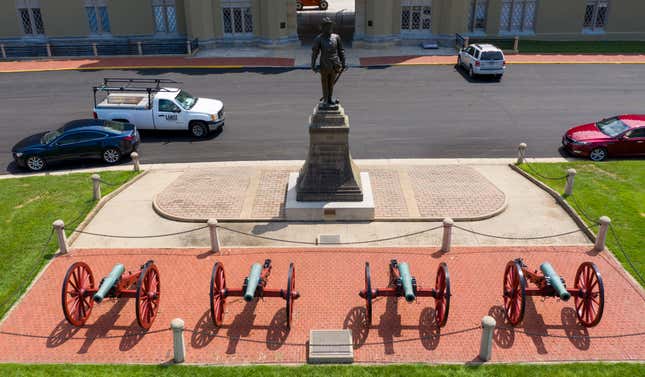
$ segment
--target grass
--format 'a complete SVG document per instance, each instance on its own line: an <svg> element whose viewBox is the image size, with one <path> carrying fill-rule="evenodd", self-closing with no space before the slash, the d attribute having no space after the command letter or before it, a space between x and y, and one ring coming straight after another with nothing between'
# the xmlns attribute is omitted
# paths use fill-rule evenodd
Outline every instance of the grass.
<svg viewBox="0 0 645 377"><path fill-rule="evenodd" d="M573 192L573 198L567 198L568 203L578 212L588 225L592 225L593 221L604 215L611 218L613 227L625 252L632 261L634 269L628 262L610 231L607 238L607 244L626 269L634 276L635 270L644 276L645 252L644 246L645 234L645 160L626 160L624 161L611 161L599 163L590 162L540 163L522 164L520 167L558 192L563 193L566 180L549 180L538 177L535 173L549 177L555 177L566 175L567 168L575 168L577 172Z"/></svg>
<svg viewBox="0 0 645 377"><path fill-rule="evenodd" d="M46 243L51 233L53 220L61 219L65 222L68 235L86 216L96 203L92 199L92 186L90 174L72 174L56 176L46 176L6 179L0 180L0 243L0 317L6 313L13 303L24 291L29 283L57 249L57 243L54 236ZM108 182L123 183L134 176L135 172L103 172L100 177ZM102 192L105 196L119 186L102 185ZM57 291L58 287L51 287Z"/></svg>
<svg viewBox="0 0 645 377"><path fill-rule="evenodd" d="M93 376L128 377L157 376L216 376L220 377L237 376L260 377L268 376L283 377L300 376L321 377L349 376L353 377L384 376L400 377L398 376L414 377L418 376L465 377L588 377L604 376L611 377L644 376L642 364L619 363L615 364L600 363L540 365L496 365L474 366L435 366L413 365L363 366L309 366L291 367L269 366L226 367L176 366L93 365L18 365L12 364L0 365L0 374L4 376Z"/></svg>
<svg viewBox="0 0 645 377"><path fill-rule="evenodd" d="M540 41L520 39L519 44L519 51L522 53L610 53L645 53L645 41Z"/></svg>

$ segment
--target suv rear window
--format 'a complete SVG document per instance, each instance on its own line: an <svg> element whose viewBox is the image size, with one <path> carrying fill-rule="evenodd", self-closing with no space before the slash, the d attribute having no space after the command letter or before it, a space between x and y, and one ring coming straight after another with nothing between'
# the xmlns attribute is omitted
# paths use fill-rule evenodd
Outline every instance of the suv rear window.
<svg viewBox="0 0 645 377"><path fill-rule="evenodd" d="M503 60L503 55L501 52L497 51L484 51L481 56L481 60Z"/></svg>

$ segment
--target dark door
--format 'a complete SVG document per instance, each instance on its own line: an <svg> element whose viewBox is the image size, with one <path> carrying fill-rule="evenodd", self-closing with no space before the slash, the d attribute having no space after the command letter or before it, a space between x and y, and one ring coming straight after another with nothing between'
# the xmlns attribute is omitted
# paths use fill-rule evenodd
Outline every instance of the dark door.
<svg viewBox="0 0 645 377"><path fill-rule="evenodd" d="M623 155L631 155L635 156L640 155L645 155L645 127L641 127L627 132L625 136L621 141L621 150Z"/></svg>
<svg viewBox="0 0 645 377"><path fill-rule="evenodd" d="M94 131L84 131L63 136L56 143L58 147L58 160L66 159L89 158L97 158L101 156L102 150L102 142L106 137L106 135L102 133Z"/></svg>

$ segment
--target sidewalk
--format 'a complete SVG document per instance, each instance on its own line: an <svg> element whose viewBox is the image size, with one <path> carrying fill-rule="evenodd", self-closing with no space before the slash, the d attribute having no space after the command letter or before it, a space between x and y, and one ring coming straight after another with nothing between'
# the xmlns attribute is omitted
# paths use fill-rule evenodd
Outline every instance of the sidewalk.
<svg viewBox="0 0 645 377"><path fill-rule="evenodd" d="M306 46L289 49L233 48L219 48L200 51L194 57L178 56L145 56L68 58L0 62L0 73L69 70L132 69L152 69L156 68L171 69L189 68L200 69L251 68L304 68L310 65L310 48ZM348 65L355 67L425 65L453 65L456 61L456 50L452 48L442 48L435 50L426 50L416 46L395 46L383 49L347 48L346 52ZM507 64L645 64L645 54L637 55L591 55L583 54L575 55L553 54L519 54L506 56Z"/></svg>

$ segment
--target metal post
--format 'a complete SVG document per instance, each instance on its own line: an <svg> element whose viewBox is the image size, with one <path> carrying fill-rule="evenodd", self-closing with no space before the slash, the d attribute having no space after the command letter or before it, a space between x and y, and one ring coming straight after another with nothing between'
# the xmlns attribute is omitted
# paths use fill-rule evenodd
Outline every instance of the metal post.
<svg viewBox="0 0 645 377"><path fill-rule="evenodd" d="M519 51L519 36L515 36L514 38L514 42L513 49L516 53L517 52Z"/></svg>
<svg viewBox="0 0 645 377"><path fill-rule="evenodd" d="M192 48L191 41L189 40L186 41L187 51L187 55L192 55Z"/></svg>
<svg viewBox="0 0 645 377"><path fill-rule="evenodd" d="M4 44L0 44L0 49L2 56L3 59L7 59L7 56L5 46Z"/></svg>
<svg viewBox="0 0 645 377"><path fill-rule="evenodd" d="M97 45L94 41L92 44L93 55L96 56L98 56L98 52Z"/></svg>
<svg viewBox="0 0 645 377"><path fill-rule="evenodd" d="M63 220L57 219L59 220L54 221L52 225L57 236L59 248L61 254L66 254L68 251L68 247L67 240L64 229L64 224Z"/></svg>
<svg viewBox="0 0 645 377"><path fill-rule="evenodd" d="M138 53L139 55L143 55L142 43L141 41L137 41L137 47Z"/></svg>
<svg viewBox="0 0 645 377"><path fill-rule="evenodd" d="M469 37L465 37L464 40L464 48L470 47L469 46Z"/></svg>
<svg viewBox="0 0 645 377"><path fill-rule="evenodd" d="M493 334L494 329L496 325L496 321L493 317L489 316L484 316L481 321L482 327L482 334L480 348L479 358L483 361L489 361L492 356Z"/></svg>
<svg viewBox="0 0 645 377"><path fill-rule="evenodd" d="M184 341L183 333L185 324L183 320L179 318L176 318L171 321L171 327L173 334L173 345L174 355L173 359L175 363L181 363L185 361L185 355L186 351Z"/></svg>
<svg viewBox="0 0 645 377"><path fill-rule="evenodd" d="M93 199L96 201L101 199L101 188L100 183L101 177L97 174L92 174L91 178L93 182Z"/></svg>
<svg viewBox="0 0 645 377"><path fill-rule="evenodd" d="M132 160L134 164L134 171L136 172L140 171L140 163L139 154L136 152L132 152L130 155Z"/></svg>
<svg viewBox="0 0 645 377"><path fill-rule="evenodd" d="M47 56L50 57L52 56L52 51L50 43L47 43L46 46Z"/></svg>
<svg viewBox="0 0 645 377"><path fill-rule="evenodd" d="M208 224L209 229L210 233L211 247L211 252L216 253L220 252L221 245L219 239L217 231L218 223L216 219L209 219L207 224Z"/></svg>
<svg viewBox="0 0 645 377"><path fill-rule="evenodd" d="M571 168L567 170L567 173L566 184L564 192L564 196L571 196L573 193L574 179L577 172L575 169Z"/></svg>
<svg viewBox="0 0 645 377"><path fill-rule="evenodd" d="M605 250L606 241L607 233L609 227L611 223L611 219L606 216L599 217L599 224L600 224L594 248L594 251L601 251Z"/></svg>
<svg viewBox="0 0 645 377"><path fill-rule="evenodd" d="M524 163L525 157L525 153L527 148L527 144L525 143L520 143L518 147L518 158L516 164L520 164Z"/></svg>
<svg viewBox="0 0 645 377"><path fill-rule="evenodd" d="M452 230L454 223L454 221L450 218L445 218L443 221L443 234L441 251L445 253L445 252L449 252L451 247Z"/></svg>

